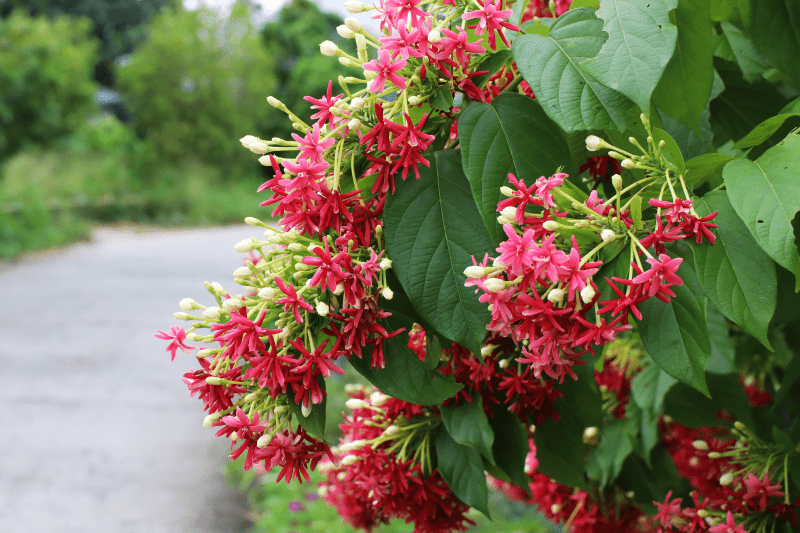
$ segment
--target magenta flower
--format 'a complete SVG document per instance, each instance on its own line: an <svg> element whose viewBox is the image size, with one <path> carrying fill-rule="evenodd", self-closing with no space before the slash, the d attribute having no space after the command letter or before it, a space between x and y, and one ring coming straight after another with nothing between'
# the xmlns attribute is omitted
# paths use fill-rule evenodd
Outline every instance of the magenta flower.
<svg viewBox="0 0 800 533"><path fill-rule="evenodd" d="M708 529L709 533L748 533L746 529L741 525L736 525L733 513L728 510L726 521L725 523L721 523Z"/></svg>
<svg viewBox="0 0 800 533"><path fill-rule="evenodd" d="M178 326L171 326L171 335L160 330L154 336L160 339L173 341L167 346L166 351L171 352L171 360L174 360L176 356L176 350L181 349L184 353L189 353L196 348L187 345L183 342L186 338L186 334L183 328Z"/></svg>
<svg viewBox="0 0 800 533"><path fill-rule="evenodd" d="M511 45L503 33L503 27L515 31L519 31L518 27L504 20L512 15L512 10L502 10L502 0L498 0L494 3L490 0L485 1L483 9L468 12L462 15L462 20L479 19L477 25L470 27L475 29L475 35L480 36L487 30L489 43L492 50L496 50L495 32L497 32L506 46L510 49Z"/></svg>
<svg viewBox="0 0 800 533"><path fill-rule="evenodd" d="M508 271L513 277L526 275L532 268L535 252L539 247L534 241L534 236L532 230L526 230L522 236L518 235L514 229L510 224L506 224L502 227L509 238L498 246L497 251L501 254L498 258L498 262L508 266Z"/></svg>
<svg viewBox="0 0 800 533"><path fill-rule="evenodd" d="M306 303L302 297L297 295L297 293L293 285L289 284L285 284L281 278L275 276L274 280L280 289L286 296L277 300L276 303L284 305L284 310L293 313L296 320L297 324L302 324L303 320L299 310L301 308L309 312L314 312L313 307Z"/></svg>
<svg viewBox="0 0 800 533"><path fill-rule="evenodd" d="M383 91L387 79L399 89L403 91L406 87L406 80L396 73L406 66L407 62L401 58L397 58L393 60L388 50L382 49L379 52L379 58L366 63L362 66L365 71L377 72L377 76L372 81L369 87L369 91L373 93L379 93Z"/></svg>

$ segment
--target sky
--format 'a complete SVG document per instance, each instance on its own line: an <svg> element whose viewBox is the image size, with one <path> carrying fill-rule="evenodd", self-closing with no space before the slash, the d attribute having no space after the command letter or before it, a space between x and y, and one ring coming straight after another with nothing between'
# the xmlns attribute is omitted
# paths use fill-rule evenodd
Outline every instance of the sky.
<svg viewBox="0 0 800 533"><path fill-rule="evenodd" d="M353 17L359 20L366 29L374 34L378 34L378 23L370 18L371 13L363 13L355 15L348 13L343 5L346 0L312 0L324 11L331 12L339 14L342 18ZM202 6L214 8L224 16L229 15L231 6L235 3L235 0L184 0L184 5L187 9L192 10ZM256 0L254 1L262 6L261 14L256 18L257 23L268 20L277 14L280 9L288 0ZM371 0L361 0L365 3L372 3Z"/></svg>

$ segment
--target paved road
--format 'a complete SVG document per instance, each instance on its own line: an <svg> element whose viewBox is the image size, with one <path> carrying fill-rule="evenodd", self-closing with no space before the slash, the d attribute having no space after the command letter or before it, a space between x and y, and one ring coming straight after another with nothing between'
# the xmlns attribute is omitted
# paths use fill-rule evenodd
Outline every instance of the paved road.
<svg viewBox="0 0 800 533"><path fill-rule="evenodd" d="M140 231L123 229L99 229L94 242L26 258L18 263L0 266L0 533L178 533L235 533L243 530L244 512L241 496L227 490L222 473L228 451L226 443L201 425L204 417L200 400L189 397L180 377L197 361L183 353L171 363L163 342L152 337L156 329L168 330L181 297L203 298L203 281L221 281L226 287L240 260L232 246L241 239L256 234L251 227L241 226L210 230Z"/></svg>

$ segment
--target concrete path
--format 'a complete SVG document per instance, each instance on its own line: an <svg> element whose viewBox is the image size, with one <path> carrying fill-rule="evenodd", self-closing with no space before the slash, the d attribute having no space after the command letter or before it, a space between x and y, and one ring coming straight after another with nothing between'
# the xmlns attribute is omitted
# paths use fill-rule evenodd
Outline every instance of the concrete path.
<svg viewBox="0 0 800 533"><path fill-rule="evenodd" d="M181 374L198 366L194 358L179 351L175 363L164 350L167 342L153 338L156 329L169 330L182 297L207 301L203 281L218 281L232 287L231 273L240 265L240 256L232 248L238 240L259 233L246 225L212 230L147 231L131 229L99 229L92 243L29 257L17 263L0 266L0 533L178 533L236 533L244 530L245 514L241 495L227 490L222 471L227 460L228 444L203 427L202 402L188 396Z"/></svg>

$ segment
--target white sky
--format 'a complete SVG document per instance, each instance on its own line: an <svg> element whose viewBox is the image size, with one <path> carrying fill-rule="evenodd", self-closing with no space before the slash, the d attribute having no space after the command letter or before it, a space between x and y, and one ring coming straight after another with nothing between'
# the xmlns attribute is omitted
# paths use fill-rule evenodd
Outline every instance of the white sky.
<svg viewBox="0 0 800 533"><path fill-rule="evenodd" d="M378 22L369 18L375 11L353 15L347 12L343 5L345 0L311 0L315 3L324 11L331 12L339 14L342 18L353 17L359 20L366 29L377 36L379 27ZM187 9L192 10L204 5L215 9L224 16L229 15L231 6L235 3L235 0L183 0L184 5ZM287 0L256 0L254 1L262 6L261 14L256 17L256 22L260 22L268 20L275 16L280 9ZM372 0L361 0L365 3L371 4Z"/></svg>

